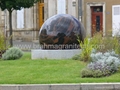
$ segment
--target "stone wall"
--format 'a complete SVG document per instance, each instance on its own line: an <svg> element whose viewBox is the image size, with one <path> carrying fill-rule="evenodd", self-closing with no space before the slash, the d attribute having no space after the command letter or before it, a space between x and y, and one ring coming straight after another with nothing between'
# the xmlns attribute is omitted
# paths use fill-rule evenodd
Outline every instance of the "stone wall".
<svg viewBox="0 0 120 90"><path fill-rule="evenodd" d="M5 16L4 11L1 11L0 9L0 30L4 30L5 26L5 21L4 18L5 20Z"/></svg>
<svg viewBox="0 0 120 90"><path fill-rule="evenodd" d="M17 30L19 31L15 30L15 32L13 29L13 40L16 40L24 42L33 42L34 40L38 40L38 38L39 30ZM7 37L9 37L9 31L7 31L6 34Z"/></svg>

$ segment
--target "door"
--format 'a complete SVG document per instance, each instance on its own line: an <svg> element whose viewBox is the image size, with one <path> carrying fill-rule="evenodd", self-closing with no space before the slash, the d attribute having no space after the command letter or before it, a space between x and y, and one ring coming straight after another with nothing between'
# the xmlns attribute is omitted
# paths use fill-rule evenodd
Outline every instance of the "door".
<svg viewBox="0 0 120 90"><path fill-rule="evenodd" d="M92 6L91 9L91 21L92 25L91 23L92 36L97 32L102 32L103 30L103 7L101 6Z"/></svg>
<svg viewBox="0 0 120 90"><path fill-rule="evenodd" d="M45 3L41 2L39 4L39 27L41 27L44 22L44 4Z"/></svg>

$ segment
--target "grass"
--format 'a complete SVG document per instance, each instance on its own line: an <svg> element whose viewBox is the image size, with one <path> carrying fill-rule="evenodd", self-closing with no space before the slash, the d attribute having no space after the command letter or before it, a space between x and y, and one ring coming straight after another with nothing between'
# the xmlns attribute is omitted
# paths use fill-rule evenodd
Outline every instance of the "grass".
<svg viewBox="0 0 120 90"><path fill-rule="evenodd" d="M0 60L0 84L43 84L60 83L88 83L111 82L120 82L120 72L116 73L111 76L102 78L81 78L80 73L81 69L85 67L86 63L74 60L44 60L46 59L40 60L31 60L30 53L25 53L23 57L21 59L17 60L12 60L6 61Z"/></svg>

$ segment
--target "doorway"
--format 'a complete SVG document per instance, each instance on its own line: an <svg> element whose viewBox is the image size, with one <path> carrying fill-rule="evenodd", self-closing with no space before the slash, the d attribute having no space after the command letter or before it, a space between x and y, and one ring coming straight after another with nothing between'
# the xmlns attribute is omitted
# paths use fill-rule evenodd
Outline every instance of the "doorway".
<svg viewBox="0 0 120 90"><path fill-rule="evenodd" d="M97 32L103 32L103 7L101 6L91 6L91 32L92 36Z"/></svg>
<svg viewBox="0 0 120 90"><path fill-rule="evenodd" d="M41 27L44 22L44 0L40 0L39 5L39 29Z"/></svg>

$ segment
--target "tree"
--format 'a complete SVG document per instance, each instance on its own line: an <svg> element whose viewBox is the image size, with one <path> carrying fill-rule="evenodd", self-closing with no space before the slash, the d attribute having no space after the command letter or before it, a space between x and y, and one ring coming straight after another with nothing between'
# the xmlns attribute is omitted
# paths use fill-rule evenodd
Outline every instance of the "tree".
<svg viewBox="0 0 120 90"><path fill-rule="evenodd" d="M12 15L13 10L21 10L23 8L29 8L33 6L35 2L36 3L41 0L0 0L0 6L1 10L5 11L3 10L7 9L9 13L9 30L10 34L9 32L10 36L12 36ZM12 37L10 39L10 45L12 48L13 44Z"/></svg>

